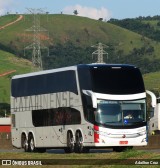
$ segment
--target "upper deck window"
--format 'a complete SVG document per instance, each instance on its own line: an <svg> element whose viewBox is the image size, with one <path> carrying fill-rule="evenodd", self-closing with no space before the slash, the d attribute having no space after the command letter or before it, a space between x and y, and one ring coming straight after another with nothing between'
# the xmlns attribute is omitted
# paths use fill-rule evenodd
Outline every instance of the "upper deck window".
<svg viewBox="0 0 160 168"><path fill-rule="evenodd" d="M128 66L117 67L103 66L97 66L99 67L94 66L96 67L91 67L90 69L92 81L92 88L94 92L108 94L135 94L145 92L144 84L143 81L142 76L138 68L136 68Z"/></svg>
<svg viewBox="0 0 160 168"><path fill-rule="evenodd" d="M44 74L33 76L26 77L14 79L12 80L11 89L11 93L13 97L17 97L28 96L44 94L60 92L64 92L68 91L78 94L77 86L76 77L75 71L71 70L67 70L69 71L65 71L53 73Z"/></svg>

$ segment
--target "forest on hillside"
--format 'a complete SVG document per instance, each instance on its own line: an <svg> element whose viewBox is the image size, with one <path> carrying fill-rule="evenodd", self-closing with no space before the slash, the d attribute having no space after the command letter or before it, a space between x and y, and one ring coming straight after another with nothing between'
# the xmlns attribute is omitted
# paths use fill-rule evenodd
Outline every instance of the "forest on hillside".
<svg viewBox="0 0 160 168"><path fill-rule="evenodd" d="M141 40L145 45L140 48L133 48L133 50L129 53L124 55L124 51L122 49L117 51L114 45L112 44L106 44L109 46L107 50L109 56L105 55L104 56L104 61L107 63L118 63L133 64L140 68L142 73L144 74L146 73L160 71L160 59L154 58L154 54L155 50L153 45L148 43L147 41L145 44L145 38L147 37L155 41L160 42L160 16L156 16L150 17L152 16L144 17L140 16L140 17L133 19L124 19L122 20L112 19L108 22L111 23L127 29L137 33L141 35ZM65 66L77 64L86 63L96 62L97 58L96 57L92 58L92 52L94 51L92 47L87 47L83 48L75 46L72 42L68 42L64 45L60 44L58 44L54 46L50 46L50 56L47 61L43 60L45 69L49 69L55 67L55 68ZM129 42L132 44L132 41Z"/></svg>
<svg viewBox="0 0 160 168"><path fill-rule="evenodd" d="M59 44L50 47L49 51L50 51L49 57L44 57L43 59L43 63L44 69L48 69L57 68L65 66L69 66L77 64L90 63L94 63L98 60L96 55L92 56L92 52L93 53L95 49L90 47L84 47L76 46L70 42L67 42L65 45ZM108 63L127 64L132 64L138 67L140 67L142 73L144 74L146 73L160 71L160 59L155 59L157 58L151 59L147 58L146 55L152 55L154 52L154 46L153 46L149 44L139 48L134 48L130 53L125 55L123 50L119 50L117 51L114 46L110 45L108 45L107 51L108 55L104 55L104 62Z"/></svg>
<svg viewBox="0 0 160 168"><path fill-rule="evenodd" d="M133 19L122 19L124 20L111 19L108 22L126 29L128 29L141 35L140 44L142 46L135 45L136 42L133 40L127 41L125 45L132 46L128 53L123 47L117 47L119 41L123 41L121 35L119 40L114 34L110 37L107 44L108 48L104 50L109 54L104 56L104 61L107 63L133 64L140 68L142 73L144 74L146 73L160 71L160 58L156 52L155 43L149 39L152 39L158 43L160 42L160 16L156 16L152 17L140 17ZM47 46L49 49L49 54L47 54L48 51L44 49L41 50L42 53L43 69L50 69L79 64L94 63L98 60L96 56L93 57L92 54L96 49L91 47L90 45L82 45L80 37L74 36L75 43L71 38L71 32L69 32L68 39L64 42L56 42L53 44L51 43ZM88 36L84 38L89 39L93 37L96 39L99 33L105 33L107 38L109 33L110 35L111 29L105 29L110 25L100 21L96 21L88 20L84 19L82 24L84 36ZM9 41L7 45L0 41L0 50L7 51L14 54L18 57L27 59L32 60L32 51L27 50L24 56L24 50L20 47L21 43L21 38L17 37ZM93 24L98 27L92 35L92 29L86 28L86 23L89 24L88 27ZM67 16L67 19L70 19L70 21L76 20L76 21L72 23L77 23L77 18L78 19L82 19L84 18L78 17L73 17ZM55 17L55 19L64 19L65 15L56 16L49 16L53 19ZM119 27L114 27L115 31L113 33L118 33ZM74 29L74 34L77 34L79 30ZM69 26L69 28L74 27L67 23ZM113 39L117 40L115 43ZM128 34L133 32L127 32ZM96 36L93 36L96 32ZM101 41L104 41L102 38Z"/></svg>
<svg viewBox="0 0 160 168"><path fill-rule="evenodd" d="M141 17L141 16L137 18L132 19L130 18L120 20L116 19L110 19L108 22L116 25L127 29L135 32L142 35L143 36L147 37L156 41L160 42L160 16L156 15L158 16L156 16L150 17L152 16L145 17Z"/></svg>
<svg viewBox="0 0 160 168"><path fill-rule="evenodd" d="M46 56L46 50L42 50L43 69L50 69L79 64L95 63L97 61L97 57L96 55L92 56L92 54L95 50L95 48L78 46L69 41L64 44L59 43L53 46L49 46L49 56ZM139 48L133 48L133 49L129 54L125 54L123 50L122 49L117 51L115 47L113 45L109 44L108 45L107 51L108 55L104 55L104 62L109 63L128 64L132 64L140 68L142 73L144 74L146 73L160 71L160 59L158 58L153 58L154 52L154 46L148 44ZM23 52L24 51L19 51L12 49L14 48L4 46L0 43L0 49L2 49L9 52L17 55L20 57L25 58L31 60L31 55L32 55L31 51L26 51L29 53L26 53L26 57L24 57ZM146 57L147 54L148 57ZM150 55L151 58L149 58Z"/></svg>

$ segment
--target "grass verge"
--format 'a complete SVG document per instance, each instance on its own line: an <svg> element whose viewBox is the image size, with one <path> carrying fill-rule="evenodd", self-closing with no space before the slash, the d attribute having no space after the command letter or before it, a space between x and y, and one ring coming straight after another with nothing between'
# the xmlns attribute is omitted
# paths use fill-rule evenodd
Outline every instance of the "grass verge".
<svg viewBox="0 0 160 168"><path fill-rule="evenodd" d="M47 165L37 166L40 167L48 167L52 166L57 167L76 167L74 168L85 167L89 168L92 167L121 167L121 168L129 166L132 167L136 165L136 167L145 167L147 164L147 167L151 167L153 162L156 163L157 161L159 165L160 163L160 153L153 153L153 152L137 150L133 149L134 150L128 150L124 152L118 153L114 152L102 153L98 153L78 154L74 154L76 153L70 154L66 154L46 153L13 153L0 153L0 159L10 159L22 161L28 161L27 159L31 160L42 161L42 163L52 164L54 165ZM159 167L155 163L154 167ZM20 167L24 167L22 166L17 166ZM30 167L34 167L32 166L27 166Z"/></svg>

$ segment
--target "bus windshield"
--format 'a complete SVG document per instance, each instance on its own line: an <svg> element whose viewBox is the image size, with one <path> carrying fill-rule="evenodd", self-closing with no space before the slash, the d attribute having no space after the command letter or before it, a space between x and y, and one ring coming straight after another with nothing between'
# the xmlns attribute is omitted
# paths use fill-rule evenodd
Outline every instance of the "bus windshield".
<svg viewBox="0 0 160 168"><path fill-rule="evenodd" d="M142 76L139 70L139 69L131 67L119 67L119 68L103 66L99 67L98 66L96 67L92 67L91 71L92 85L92 90L97 93L110 94L120 95L131 94L141 93L145 92L144 84L143 81Z"/></svg>
<svg viewBox="0 0 160 168"><path fill-rule="evenodd" d="M141 99L143 100L129 101L114 101L102 100L98 100L98 107L95 113L95 121L100 124L109 125L115 126L115 125L119 126L130 125L134 125L142 122L146 122L146 110L145 99Z"/></svg>

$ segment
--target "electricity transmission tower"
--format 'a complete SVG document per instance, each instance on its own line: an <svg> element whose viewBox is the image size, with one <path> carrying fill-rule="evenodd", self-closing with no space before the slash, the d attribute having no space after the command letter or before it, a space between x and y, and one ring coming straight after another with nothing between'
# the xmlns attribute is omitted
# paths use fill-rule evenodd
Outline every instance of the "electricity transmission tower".
<svg viewBox="0 0 160 168"><path fill-rule="evenodd" d="M42 62L41 51L42 48L44 49L45 48L48 50L48 48L46 47L43 47L41 45L41 40L40 38L41 32L46 32L47 30L41 27L40 26L40 14L45 13L40 9L33 9L27 8L27 9L33 16L33 26L30 28L25 30L25 31L32 32L33 32L33 35L32 44L28 45L30 46L25 47L24 51L26 49L32 49L32 61L33 67L39 70L43 70L43 66Z"/></svg>
<svg viewBox="0 0 160 168"><path fill-rule="evenodd" d="M104 52L104 48L107 48L108 46L101 43L99 43L96 45L90 46L98 49L92 53L92 57L93 59L93 55L97 55L97 63L104 63L103 59L103 55L106 54L107 56L107 60L108 58L108 54L105 50Z"/></svg>

